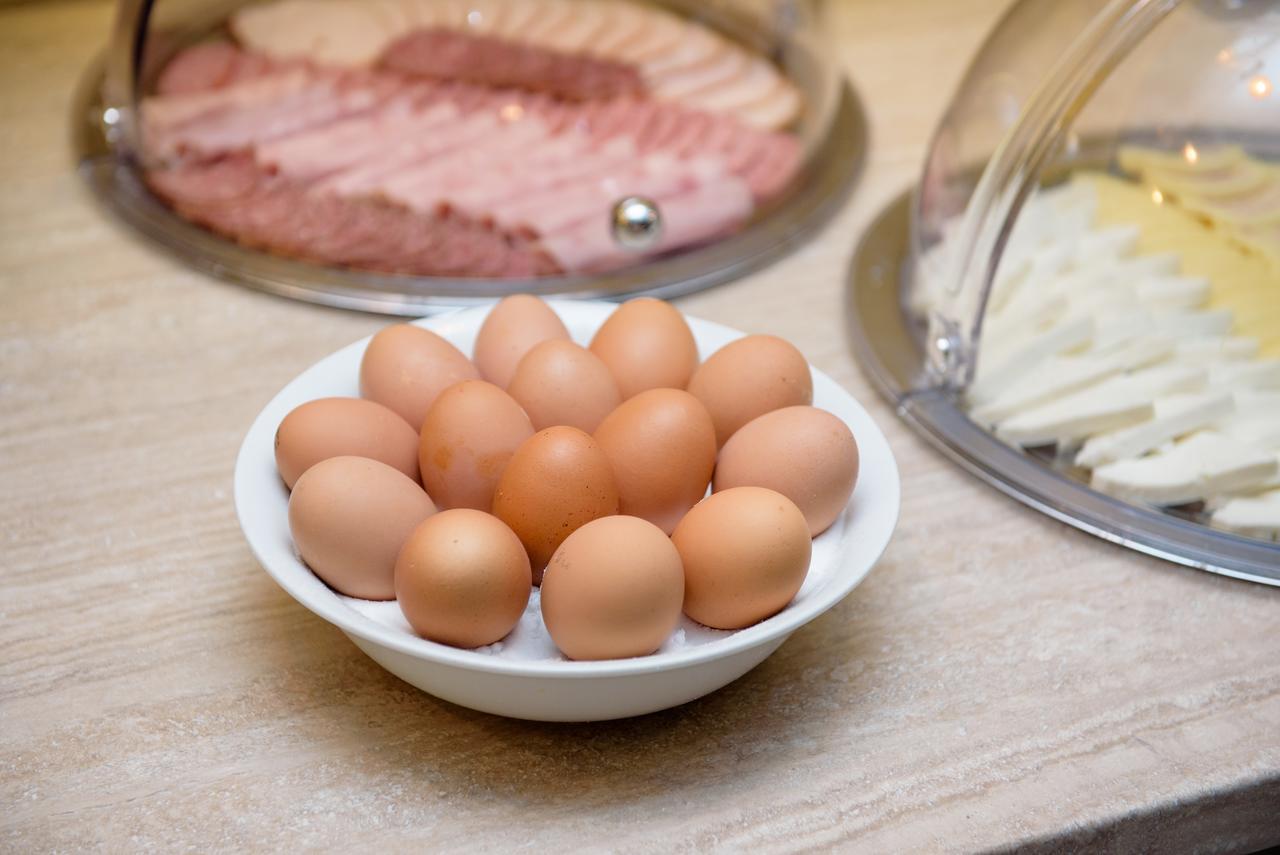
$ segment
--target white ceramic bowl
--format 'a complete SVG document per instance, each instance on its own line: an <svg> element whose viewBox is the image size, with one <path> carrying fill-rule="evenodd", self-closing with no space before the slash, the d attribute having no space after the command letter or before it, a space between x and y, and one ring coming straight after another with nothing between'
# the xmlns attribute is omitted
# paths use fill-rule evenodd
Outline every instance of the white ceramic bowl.
<svg viewBox="0 0 1280 855"><path fill-rule="evenodd" d="M287 521L288 495L274 464L274 433L282 418L297 405L324 396L357 396L359 366L368 338L342 349L312 366L287 385L259 414L242 444L235 471L235 501L240 523L253 552L270 575L302 605L342 630L371 658L402 679L438 697L474 709L518 718L554 721L602 720L638 715L682 704L722 687L760 663L794 632L848 595L879 559L891 536L899 512L900 486L896 465L885 438L863 408L829 377L813 369L815 405L835 413L851 427L861 450L860 476L850 504L834 525L815 540L808 578L794 601L778 615L736 633L711 631L686 620L662 651L646 657L598 662L572 662L559 657L546 637L534 597L524 620L507 642L477 651L457 649L415 637L394 603L376 604L343 598L320 581L295 554ZM484 306L416 321L470 353L478 330L490 307ZM617 305L611 303L551 301L576 341L584 345ZM715 323L688 318L703 358L743 334Z"/></svg>

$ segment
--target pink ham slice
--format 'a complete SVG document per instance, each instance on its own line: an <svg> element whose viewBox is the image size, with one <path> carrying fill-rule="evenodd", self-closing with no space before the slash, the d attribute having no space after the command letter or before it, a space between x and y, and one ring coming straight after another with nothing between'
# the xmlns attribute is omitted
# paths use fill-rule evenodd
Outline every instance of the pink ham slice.
<svg viewBox="0 0 1280 855"><path fill-rule="evenodd" d="M645 100L629 105L625 111L621 121L614 125L611 135L615 137L625 137L637 142L643 137L648 126L654 121L658 113L662 111L663 105L651 100Z"/></svg>
<svg viewBox="0 0 1280 855"><path fill-rule="evenodd" d="M603 55L614 57L624 61L643 63L671 53L677 49L684 37L687 23L672 15L655 10L646 10L651 13L642 15L643 25L634 27L629 34L630 38L607 41L597 47Z"/></svg>
<svg viewBox="0 0 1280 855"><path fill-rule="evenodd" d="M697 138L687 138L678 145L673 145L664 151L678 157L692 157L702 153L720 153L729 148L735 139L742 134L743 129L736 121L720 116L708 115L709 123Z"/></svg>
<svg viewBox="0 0 1280 855"><path fill-rule="evenodd" d="M156 92L161 95L185 95L219 88L233 81L236 68L244 54L229 42L207 42L195 45L180 52L164 67L156 83Z"/></svg>
<svg viewBox="0 0 1280 855"><path fill-rule="evenodd" d="M585 55L602 34L610 29L611 22L605 12L612 4L595 2L589 3L572 2L564 4L571 12L566 19L542 33L538 41L541 47L570 55Z"/></svg>
<svg viewBox="0 0 1280 855"><path fill-rule="evenodd" d="M661 85L663 77L686 73L714 62L730 49L730 43L702 27L686 26L682 38L671 49L642 62L641 68L646 84L652 87Z"/></svg>
<svg viewBox="0 0 1280 855"><path fill-rule="evenodd" d="M160 133L202 117L221 112L238 112L277 102L313 85L314 76L301 69L291 69L286 71L218 89L194 94L164 95L147 98L142 105L142 115L145 130L154 133Z"/></svg>
<svg viewBox="0 0 1280 855"><path fill-rule="evenodd" d="M291 67L296 67L296 64L280 63L260 55L241 52L240 56L231 69L226 85L232 85L247 82L285 70Z"/></svg>
<svg viewBox="0 0 1280 855"><path fill-rule="evenodd" d="M322 176L338 167L348 165L362 159L365 152L356 153L362 143L380 147L384 135L398 124L410 121L416 114L413 103L408 98L394 98L369 114L356 116L259 144L255 147L254 158L259 165L297 179L307 179Z"/></svg>
<svg viewBox="0 0 1280 855"><path fill-rule="evenodd" d="M763 203L775 198L783 192L799 170L802 158L802 150L798 139L792 135L782 134L772 134L768 139L759 158L742 175L756 199Z"/></svg>
<svg viewBox="0 0 1280 855"><path fill-rule="evenodd" d="M488 212L493 222L505 227L520 227L536 221L542 212L558 204L557 197L564 187L591 181L606 179L633 165L635 157L634 145L627 140L614 140L602 147L580 157L549 165L537 171L524 174L520 179L510 184L501 198L494 199Z"/></svg>
<svg viewBox="0 0 1280 855"><path fill-rule="evenodd" d="M532 8L532 13L519 30L505 34L515 40L541 47L549 47L558 32L573 26L575 19L578 15L578 3L564 0L530 0L530 2L516 5L526 5Z"/></svg>
<svg viewBox="0 0 1280 855"><path fill-rule="evenodd" d="M180 203L193 209L221 204L244 197L257 190L261 183L261 176L249 157L242 156L227 159L204 167L185 169L152 170L147 175L148 185L161 197L173 203Z"/></svg>
<svg viewBox="0 0 1280 855"><path fill-rule="evenodd" d="M281 100L246 110L218 113L175 128L150 142L162 157L179 152L195 152L205 156L215 156L261 144L373 109L386 97L375 88L353 87L340 88L331 83L326 82L313 85Z"/></svg>
<svg viewBox="0 0 1280 855"><path fill-rule="evenodd" d="M541 248L515 235L506 235L464 220L446 220L417 216L403 209L366 200L308 197L302 184L266 176L246 157L238 156L206 166L185 166L150 173L149 182L154 190L195 221L245 245L304 260L417 275L501 275L538 276L559 273L559 268Z"/></svg>
<svg viewBox="0 0 1280 855"><path fill-rule="evenodd" d="M413 31L393 42L381 57L382 67L411 76L462 81L485 86L519 88L548 93L564 100L577 101L601 100L642 93L643 85L638 71L634 66L578 55L571 55L494 37L476 35L444 27Z"/></svg>
<svg viewBox="0 0 1280 855"><path fill-rule="evenodd" d="M740 179L728 177L672 197L657 199L664 221L663 236L658 246L642 254L632 253L618 246L614 240L607 220L587 222L559 233L543 236L541 240L556 261L569 272L587 273L627 266L649 257L705 242L733 231L749 218L753 209L751 190Z"/></svg>
<svg viewBox="0 0 1280 855"><path fill-rule="evenodd" d="M657 109L652 118L641 130L636 138L637 147L642 152L650 152L660 148L663 142L674 134L680 126L683 119L682 111L671 109Z"/></svg>
<svg viewBox="0 0 1280 855"><path fill-rule="evenodd" d="M526 120L515 123L498 125L497 131L486 139L473 145L454 149L450 154L439 156L415 168L397 173L377 187L385 197L401 203L414 210L431 213L443 212L450 197L451 190L470 181L474 175L482 173L494 162L520 158L525 147L533 147L546 138L546 127L535 120Z"/></svg>
<svg viewBox="0 0 1280 855"><path fill-rule="evenodd" d="M382 157L390 141L419 135L453 122L458 118L458 111L451 104L438 104L419 111L406 101L398 101L371 115L354 118L262 144L256 148L256 160L262 165L299 180L315 180L347 168L356 167L363 162L375 162Z"/></svg>
<svg viewBox="0 0 1280 855"><path fill-rule="evenodd" d="M715 119L708 114L700 113L683 113L680 120L661 143L654 145L651 151L676 152L699 148L698 143L705 138L715 123Z"/></svg>
<svg viewBox="0 0 1280 855"><path fill-rule="evenodd" d="M759 205L770 201L781 193L799 171L803 152L798 139L792 135L779 133L741 132L720 152L729 173L743 178L751 188Z"/></svg>
<svg viewBox="0 0 1280 855"><path fill-rule="evenodd" d="M499 126L499 120L489 114L476 114L458 122L442 126L437 133L395 140L391 146L376 159L337 173L314 185L313 191L319 193L329 192L344 195L375 194L382 186L394 186L398 174L412 169L436 156L487 137Z"/></svg>
<svg viewBox="0 0 1280 855"><path fill-rule="evenodd" d="M623 127L631 120L633 111L637 108L636 102L624 98L608 102L594 111L584 112L582 122L595 140L603 142L619 135Z"/></svg>
<svg viewBox="0 0 1280 855"><path fill-rule="evenodd" d="M538 2L508 2L501 17L495 21L493 26L489 28L489 34L514 40L522 38L543 14L543 10Z"/></svg>
<svg viewBox="0 0 1280 855"><path fill-rule="evenodd" d="M788 127L798 119L803 109L804 102L799 92L793 84L779 77L778 86L759 101L736 108L732 114L749 126L766 129L780 129Z"/></svg>
<svg viewBox="0 0 1280 855"><path fill-rule="evenodd" d="M229 24L239 43L252 51L277 59L302 59L321 64L340 66L359 66L371 64L386 46L389 36L383 23L374 12L359 0L327 0L317 3L306 0L281 0L273 3L248 5L239 9L231 16Z"/></svg>
<svg viewBox="0 0 1280 855"><path fill-rule="evenodd" d="M572 131L551 138L534 150L470 176L468 181L453 188L451 195L451 207L480 219L492 219L488 212L496 205L510 197L513 185L519 184L525 175L540 175L569 163L578 162L585 156L595 156L586 135Z"/></svg>
<svg viewBox="0 0 1280 855"><path fill-rule="evenodd" d="M607 221L615 204L624 197L637 195L655 199L672 197L697 186L702 178L692 169L684 168L677 164L660 166L650 163L643 167L622 171L605 178L598 178L574 184L557 190L557 204L526 222L514 223L509 217L507 225L521 232L526 231L539 234L554 234L591 220Z"/></svg>
<svg viewBox="0 0 1280 855"><path fill-rule="evenodd" d="M781 80L780 72L771 62L762 58L753 58L741 73L695 92L688 93L680 100L689 106L714 112L731 112L760 101L773 92Z"/></svg>
<svg viewBox="0 0 1280 855"><path fill-rule="evenodd" d="M737 48L724 50L715 60L691 69L672 73L662 78L654 87L654 96L669 101L683 101L690 96L744 76L750 69L750 61L747 53Z"/></svg>

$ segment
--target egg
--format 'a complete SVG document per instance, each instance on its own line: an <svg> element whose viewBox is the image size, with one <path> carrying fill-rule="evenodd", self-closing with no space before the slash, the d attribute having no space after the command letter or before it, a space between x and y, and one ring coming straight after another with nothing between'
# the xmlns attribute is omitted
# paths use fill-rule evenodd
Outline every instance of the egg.
<svg viewBox="0 0 1280 855"><path fill-rule="evenodd" d="M609 413L622 401L617 386L609 370L601 360L585 348L567 340L548 340L537 345L521 360L507 389L508 393L524 408L536 430L559 425L568 425L589 433L594 431Z"/></svg>
<svg viewBox="0 0 1280 855"><path fill-rule="evenodd" d="M515 450L535 432L521 406L496 385L479 380L469 380L450 387L438 397L423 421L418 450L419 467L426 490L442 508L469 508L486 511L490 508L499 478Z"/></svg>
<svg viewBox="0 0 1280 855"><path fill-rule="evenodd" d="M859 452L854 436L844 421L829 412L809 406L796 406L776 410L753 420L733 435L721 451L714 478L713 490L717 492L741 486L765 487L786 495L802 510L812 536L817 536L834 522L848 503L855 486L859 469Z"/></svg>
<svg viewBox="0 0 1280 855"><path fill-rule="evenodd" d="M718 445L723 445L733 433L753 419L770 411L793 405L810 405L813 400L813 384L809 366L803 355L789 342L772 335L751 335L734 341L718 350L696 370L687 389L705 405L715 424Z"/></svg>
<svg viewBox="0 0 1280 855"><path fill-rule="evenodd" d="M389 600L395 596L394 571L398 552L416 526L437 510L431 500L418 484L395 468L372 459L339 455L322 461L308 468L296 481L288 505L289 525L297 551L316 575L339 593L362 599Z"/></svg>
<svg viewBox="0 0 1280 855"><path fill-rule="evenodd" d="M281 421L275 436L275 458L282 480L291 490L300 475L318 461L342 455L371 458L389 465L418 481L418 433L395 412L375 402L356 398L326 398L307 402L294 409Z"/></svg>
<svg viewBox="0 0 1280 855"><path fill-rule="evenodd" d="M609 316L593 337L589 347L609 368L624 400L651 388L685 388L698 365L698 351L693 335L680 312L665 302L651 298L638 298L626 302Z"/></svg>
<svg viewBox="0 0 1280 855"><path fill-rule="evenodd" d="M557 426L536 433L518 448L503 472L493 498L492 512L513 530L524 545L531 562L534 584L540 584L543 571L554 552L573 531L597 518L618 514L618 492L608 459L591 435L572 427Z"/></svg>
<svg viewBox="0 0 1280 855"><path fill-rule="evenodd" d="M480 377L477 370L461 351L433 332L408 324L398 324L383 329L372 338L361 361L360 372L360 396L387 406L406 420L415 431L420 428L427 412L440 393L456 383Z"/></svg>
<svg viewBox="0 0 1280 855"><path fill-rule="evenodd" d="M473 353L474 362L482 378L504 389L508 387L522 358L539 343L550 340L569 340L568 330L556 313L539 298L525 294L516 294L505 298L496 304L485 319L477 335Z"/></svg>
<svg viewBox="0 0 1280 855"><path fill-rule="evenodd" d="M676 389L650 389L628 400L608 415L594 434L611 465L618 488L621 513L646 519L669 535L687 511L703 498L711 480L716 458L715 430L710 416L703 405L690 393Z"/></svg>
<svg viewBox="0 0 1280 855"><path fill-rule="evenodd" d="M519 539L505 524L487 513L471 509L452 509L435 514L418 525L401 548L394 569L395 594L404 616L417 634L430 640L459 647L473 648L495 643L509 634L523 614L531 593L530 561Z"/></svg>
<svg viewBox="0 0 1280 855"><path fill-rule="evenodd" d="M730 630L748 627L781 611L799 591L807 572L812 546L805 518L793 502L778 492L758 487L738 487L710 495L691 510L676 528L672 540L680 555L685 575L684 611L691 619L713 628Z"/></svg>
<svg viewBox="0 0 1280 855"><path fill-rule="evenodd" d="M671 634L679 621L684 593L684 577L680 556L670 539L656 526L632 516L610 516L590 522L573 532L556 551L545 571L541 592L541 610L546 628L557 648L572 660L595 660L643 656L655 652Z"/></svg>

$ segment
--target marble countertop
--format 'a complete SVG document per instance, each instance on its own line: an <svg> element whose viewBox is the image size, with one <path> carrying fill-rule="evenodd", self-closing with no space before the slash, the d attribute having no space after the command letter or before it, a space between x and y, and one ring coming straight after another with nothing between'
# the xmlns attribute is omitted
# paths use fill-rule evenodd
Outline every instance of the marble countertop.
<svg viewBox="0 0 1280 855"><path fill-rule="evenodd" d="M67 138L72 89L111 24L106 0L48 0L0 7L0 626L0 851L385 848L663 851L834 848L874 851L965 850L1033 843L1045 849L1245 851L1280 842L1280 591L1181 568L1123 550L1035 514L969 477L921 443L875 395L851 357L841 318L845 269L861 228L918 174L927 140L964 65L1004 5L1000 0L848 0L837 5L836 40L871 120L871 146L860 186L833 224L785 260L738 283L678 301L684 311L751 331L783 334L867 405L893 444L905 485L900 527L882 563L846 602L803 630L747 677L701 701L641 719L572 727L505 720L444 704L394 679L275 586L256 564L238 529L230 497L233 458L252 417L288 379L321 356L380 327L384 320L266 297L189 272L98 210L75 173Z"/></svg>

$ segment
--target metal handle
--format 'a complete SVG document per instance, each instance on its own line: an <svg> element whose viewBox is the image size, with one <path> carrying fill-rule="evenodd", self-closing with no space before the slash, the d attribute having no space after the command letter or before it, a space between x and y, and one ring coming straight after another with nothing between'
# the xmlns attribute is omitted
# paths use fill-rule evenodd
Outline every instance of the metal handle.
<svg viewBox="0 0 1280 855"><path fill-rule="evenodd" d="M663 219L657 203L650 199L638 196L631 196L622 199L615 204L611 213L611 229L614 240L620 246L629 251L640 252L654 248L661 239L663 231Z"/></svg>

